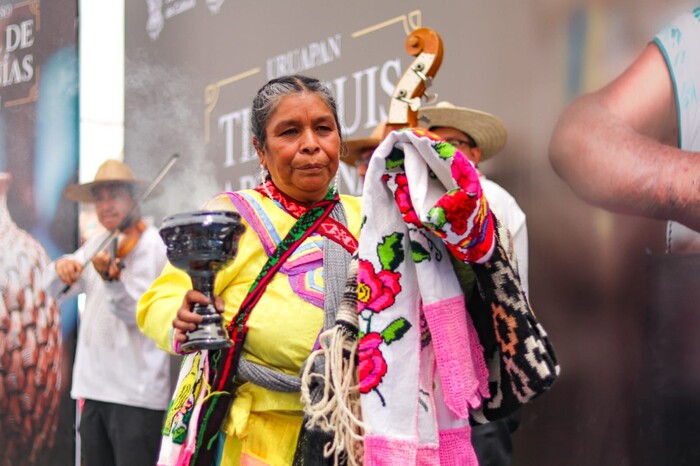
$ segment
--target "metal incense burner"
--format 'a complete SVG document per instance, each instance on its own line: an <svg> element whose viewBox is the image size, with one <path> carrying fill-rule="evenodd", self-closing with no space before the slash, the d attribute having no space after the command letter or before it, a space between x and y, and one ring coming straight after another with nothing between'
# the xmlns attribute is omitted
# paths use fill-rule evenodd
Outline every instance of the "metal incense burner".
<svg viewBox="0 0 700 466"><path fill-rule="evenodd" d="M238 242L245 229L239 214L231 211L197 211L178 214L165 218L159 232L167 248L167 257L174 266L186 272L191 278L193 289L201 292L213 301L214 282L218 272L237 256ZM232 343L225 328L221 317L212 304L208 305L194 304L192 311L202 316L203 320L195 330L187 333L188 339L182 346L183 350L188 351L206 349L220 349L230 347Z"/></svg>

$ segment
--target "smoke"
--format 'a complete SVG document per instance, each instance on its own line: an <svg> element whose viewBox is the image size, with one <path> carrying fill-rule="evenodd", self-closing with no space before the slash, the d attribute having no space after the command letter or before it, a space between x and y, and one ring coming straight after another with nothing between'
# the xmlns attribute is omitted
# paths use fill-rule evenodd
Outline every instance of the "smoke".
<svg viewBox="0 0 700 466"><path fill-rule="evenodd" d="M174 153L179 154L179 159L163 178L158 187L143 206L143 214L153 216L156 224L160 224L163 217L177 213L198 210L205 202L222 189L221 182L216 179L217 167L208 152L204 137L204 114L205 108L203 95L204 85L194 77L188 75L181 65L177 68L163 64L141 52L125 60L125 160L133 169L137 177L150 181L157 175Z"/></svg>

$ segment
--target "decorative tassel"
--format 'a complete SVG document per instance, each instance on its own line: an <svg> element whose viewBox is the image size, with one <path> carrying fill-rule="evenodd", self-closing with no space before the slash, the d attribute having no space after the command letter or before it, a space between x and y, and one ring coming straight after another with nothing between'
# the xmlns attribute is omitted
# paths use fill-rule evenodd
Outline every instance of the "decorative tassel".
<svg viewBox="0 0 700 466"><path fill-rule="evenodd" d="M324 445L324 456L328 458L333 457L335 465L346 464L350 466L362 465L364 425L361 420L361 412L359 386L357 367L357 337L358 327L357 304L357 259L353 258L349 268L346 286L338 311L335 326L321 334L319 340L321 348L310 355L304 367L301 379L302 383L301 393L307 420L305 426L311 433L315 428L332 435L332 440ZM314 371L318 367L323 367L322 371Z"/></svg>

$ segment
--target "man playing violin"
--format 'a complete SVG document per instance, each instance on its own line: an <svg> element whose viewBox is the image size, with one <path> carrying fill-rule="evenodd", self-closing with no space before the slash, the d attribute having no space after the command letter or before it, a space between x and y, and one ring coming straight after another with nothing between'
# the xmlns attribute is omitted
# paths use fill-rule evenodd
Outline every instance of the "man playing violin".
<svg viewBox="0 0 700 466"><path fill-rule="evenodd" d="M49 266L44 277L48 293L61 300L82 293L86 295L85 307L81 313L71 391L72 398L84 401L79 424L82 451L85 466L127 464L131 466L155 464L160 440L160 428L171 391L168 354L156 348L155 344L140 332L136 323L136 302L160 273L166 261L165 248L156 228L147 225L141 220L136 198L145 183L136 180L127 164L114 160L107 160L99 168L93 182L69 186L64 193L66 197L77 202L94 203L98 221L108 231L90 239L74 253L61 257ZM120 232L105 250L98 250L114 232Z"/></svg>

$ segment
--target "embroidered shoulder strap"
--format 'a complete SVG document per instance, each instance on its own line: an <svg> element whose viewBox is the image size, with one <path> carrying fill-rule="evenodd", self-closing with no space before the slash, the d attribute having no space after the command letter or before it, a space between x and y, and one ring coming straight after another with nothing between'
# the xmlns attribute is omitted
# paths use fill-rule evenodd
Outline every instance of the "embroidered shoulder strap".
<svg viewBox="0 0 700 466"><path fill-rule="evenodd" d="M266 213L262 211L262 207L259 201L255 200L249 192L226 192L227 197L239 213L257 235L266 251L270 254L275 248L280 239L276 230L271 225Z"/></svg>
<svg viewBox="0 0 700 466"><path fill-rule="evenodd" d="M233 388L238 364L247 332L247 320L275 273L300 244L318 228L330 214L339 199L330 195L301 215L295 224L270 257L253 283L238 312L227 328L234 345L228 349L210 352L212 375L210 379L212 393L204 403L200 412L198 437L195 450L190 464L194 466L211 465L216 453L216 439L223 421L233 400Z"/></svg>
<svg viewBox="0 0 700 466"><path fill-rule="evenodd" d="M326 219L318 225L318 232L322 235L334 241L344 247L350 254L354 254L358 246L357 240L343 224L335 219L331 218ZM271 180L267 180L264 184L257 186L255 190L273 200L283 207L291 216L298 219L308 208L301 205L278 189ZM340 198L336 190L332 187L327 196L333 195L336 198Z"/></svg>

